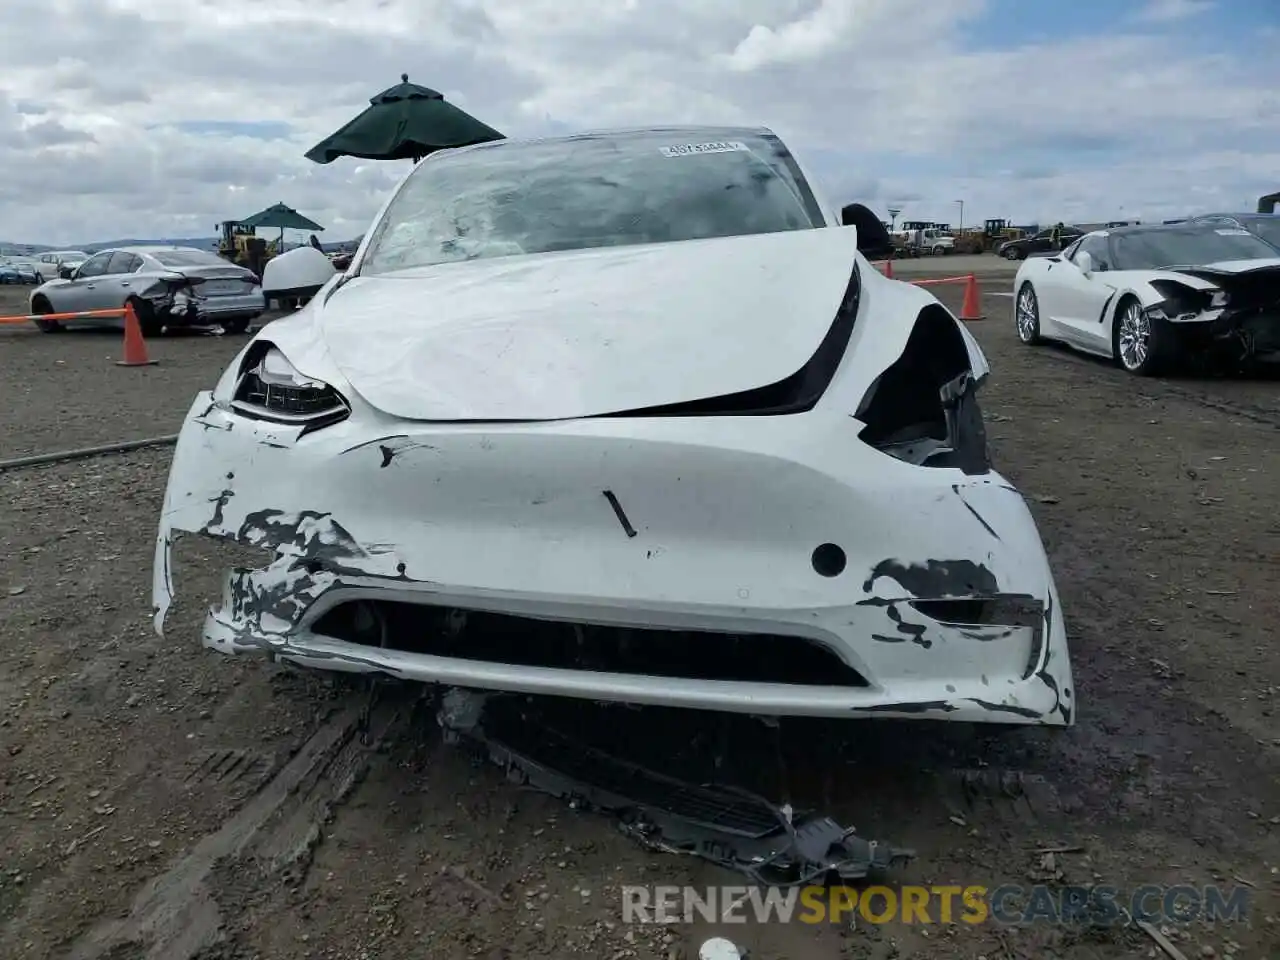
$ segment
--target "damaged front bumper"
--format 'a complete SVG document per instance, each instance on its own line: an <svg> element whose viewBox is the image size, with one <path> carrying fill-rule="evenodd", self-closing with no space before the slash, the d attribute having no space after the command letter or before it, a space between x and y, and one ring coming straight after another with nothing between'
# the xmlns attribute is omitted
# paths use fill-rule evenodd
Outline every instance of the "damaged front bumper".
<svg viewBox="0 0 1280 960"><path fill-rule="evenodd" d="M1038 532L1022 497L1000 477L907 464L860 444L846 415L719 419L711 432L705 420L602 419L536 424L457 425L342 422L315 432L246 418L214 403L206 392L193 404L175 452L156 545L153 596L158 632L175 594L172 549L177 534L192 533L267 549L272 559L256 569L234 569L202 629L204 645L227 654L256 653L296 665L471 688L783 716L887 716L1063 726L1074 722L1074 692L1063 617ZM727 656L720 672L681 675L679 668L585 668L537 662L532 625L520 659L484 658L464 641L443 652L386 636L340 636L320 630L335 609L360 602L510 616L528 624L567 623L581 635L593 625L639 635L678 632L691 650L724 633L744 638L738 656L751 660L753 639L768 635L827 656L831 675L797 682L750 678Z"/></svg>

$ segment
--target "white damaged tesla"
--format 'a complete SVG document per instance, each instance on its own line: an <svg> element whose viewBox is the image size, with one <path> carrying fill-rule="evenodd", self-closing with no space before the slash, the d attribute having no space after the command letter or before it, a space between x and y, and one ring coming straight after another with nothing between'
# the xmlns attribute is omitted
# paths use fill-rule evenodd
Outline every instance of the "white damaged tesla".
<svg viewBox="0 0 1280 960"><path fill-rule="evenodd" d="M1065 726L1073 723L1075 698L1062 610L1038 532L1022 496L991 467L976 391L989 369L969 331L925 289L882 277L860 251L887 239L874 215L844 225L779 138L763 128L648 128L527 141L507 140L438 153L417 165L382 208L351 263L301 311L265 326L191 408L176 447L158 532L153 589L158 632L182 580L180 537L188 533L260 549L260 565L233 569L203 625L203 644L225 654L260 654L295 665L472 688L784 716L889 716Z"/></svg>

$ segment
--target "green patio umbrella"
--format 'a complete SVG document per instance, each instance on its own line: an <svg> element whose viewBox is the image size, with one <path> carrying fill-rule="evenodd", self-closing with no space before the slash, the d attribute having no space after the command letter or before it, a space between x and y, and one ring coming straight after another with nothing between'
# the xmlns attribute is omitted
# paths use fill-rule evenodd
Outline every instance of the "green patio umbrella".
<svg viewBox="0 0 1280 960"><path fill-rule="evenodd" d="M400 83L371 98L369 107L304 155L315 163L326 164L342 156L374 160L418 160L437 150L503 139L503 135L445 100L438 91L408 82L408 74L402 74Z"/></svg>
<svg viewBox="0 0 1280 960"><path fill-rule="evenodd" d="M283 203L279 202L240 222L245 226L256 228L278 228L280 232L280 247L283 248L283 235L285 229L305 230L312 232L322 232L324 228Z"/></svg>

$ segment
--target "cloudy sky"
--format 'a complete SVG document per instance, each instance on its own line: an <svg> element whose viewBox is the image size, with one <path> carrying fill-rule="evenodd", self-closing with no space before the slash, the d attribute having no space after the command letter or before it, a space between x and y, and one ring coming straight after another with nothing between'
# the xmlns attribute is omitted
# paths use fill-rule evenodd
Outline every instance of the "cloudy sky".
<svg viewBox="0 0 1280 960"><path fill-rule="evenodd" d="M957 222L962 199L965 219L1090 220L1122 216L1152 219L1211 209L1252 209L1258 195L1280 189L1280 0L288 0L4 0L0 40L0 241L74 244L114 238L211 235L214 224L283 200L327 226L326 241L357 236L409 162L382 164L344 159L319 167L301 155L406 73L511 136L649 123L744 122L771 126L807 159L832 199L902 207L905 216Z"/></svg>

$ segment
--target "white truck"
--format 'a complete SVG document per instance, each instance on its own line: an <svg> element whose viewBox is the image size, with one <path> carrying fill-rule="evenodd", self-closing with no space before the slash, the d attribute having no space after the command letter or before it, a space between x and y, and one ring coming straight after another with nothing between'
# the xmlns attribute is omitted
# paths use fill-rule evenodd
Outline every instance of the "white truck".
<svg viewBox="0 0 1280 960"><path fill-rule="evenodd" d="M946 230L933 226L901 230L894 233L895 244L908 256L934 255L938 256L952 253L955 248L955 238Z"/></svg>

